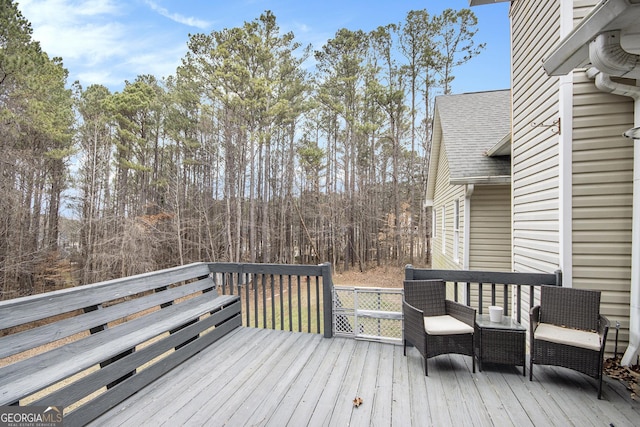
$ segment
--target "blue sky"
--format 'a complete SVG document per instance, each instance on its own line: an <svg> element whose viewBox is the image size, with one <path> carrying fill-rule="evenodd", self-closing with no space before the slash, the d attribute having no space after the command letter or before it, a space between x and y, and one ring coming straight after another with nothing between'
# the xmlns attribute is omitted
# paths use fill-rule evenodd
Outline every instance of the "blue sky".
<svg viewBox="0 0 640 427"><path fill-rule="evenodd" d="M341 28L369 31L386 24L403 22L408 11L425 9L434 16L446 8L458 9L468 7L467 0L222 0L19 0L19 9L32 25L34 38L51 57L60 56L70 73L69 83L78 80L84 87L96 83L102 84L114 91L121 91L125 80L133 81L139 74L152 74L159 78L173 74L187 50L186 44L190 34L203 33L240 26L245 22L256 20L265 9L273 12L282 31L292 31L298 41L318 49ZM475 41L488 44L485 51L465 65L457 69L453 87L455 93L509 88L509 35L508 2L471 8L479 19L479 30Z"/></svg>

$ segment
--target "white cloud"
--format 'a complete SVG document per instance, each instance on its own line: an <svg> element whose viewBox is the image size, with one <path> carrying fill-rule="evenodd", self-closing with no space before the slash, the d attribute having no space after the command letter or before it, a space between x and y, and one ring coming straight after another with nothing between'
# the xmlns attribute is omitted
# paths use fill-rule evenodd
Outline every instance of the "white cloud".
<svg viewBox="0 0 640 427"><path fill-rule="evenodd" d="M109 14L114 15L119 14L121 9L115 1L111 0L85 0L87 1L82 1L74 7L78 15L93 16L98 15Z"/></svg>
<svg viewBox="0 0 640 427"><path fill-rule="evenodd" d="M113 57L126 54L125 35L125 30L121 24L115 23L77 25L61 27L54 24L47 24L37 27L34 31L34 39L39 40L43 48L46 52L60 56L65 60L82 60L86 66L91 66Z"/></svg>
<svg viewBox="0 0 640 427"><path fill-rule="evenodd" d="M169 19L178 23L197 28L202 29L210 28L211 24L209 22L192 17L186 17L180 14L176 13L172 13L165 8L159 5L151 0L145 0L145 2L150 8L158 13L163 16Z"/></svg>
<svg viewBox="0 0 640 427"><path fill-rule="evenodd" d="M122 88L125 80L132 80L141 74L152 74L159 78L173 74L186 50L185 40L176 40L176 35L165 28L159 30L156 22L143 14L137 13L136 4L125 1L107 0L23 0L19 7L25 17L31 22L33 30L33 39L39 41L44 51L51 56L62 57L65 66L70 72L69 83L78 80L86 87L92 84L102 84L115 90Z"/></svg>
<svg viewBox="0 0 640 427"><path fill-rule="evenodd" d="M145 52L140 52L127 58L127 61L123 65L126 69L135 72L136 76L142 74L150 74L160 79L176 73L176 69L181 63L181 58L185 55L187 48L184 44L173 46L166 46L161 50Z"/></svg>
<svg viewBox="0 0 640 427"><path fill-rule="evenodd" d="M48 22L54 22L58 25L65 25L77 23L87 17L94 17L104 15L119 15L122 11L122 7L112 0L21 0L18 4L19 8L29 20L35 26Z"/></svg>
<svg viewBox="0 0 640 427"><path fill-rule="evenodd" d="M308 25L304 23L299 22L295 22L294 25L296 35L298 35L298 33L308 33L312 31L311 27Z"/></svg>
<svg viewBox="0 0 640 427"><path fill-rule="evenodd" d="M31 22L33 30L33 39L39 41L43 49L52 56L61 56L65 61L81 59L89 65L123 53L126 27L113 18L120 13L119 7L110 0L88 0L84 1L62 0L55 0L41 1L27 0L20 4L21 9L26 18Z"/></svg>
<svg viewBox="0 0 640 427"><path fill-rule="evenodd" d="M110 70L104 69L100 71L92 71L82 72L77 75L77 79L81 82L83 87L87 87L93 84L98 84L103 85L108 87L119 86L123 84L123 82L121 78L113 74Z"/></svg>

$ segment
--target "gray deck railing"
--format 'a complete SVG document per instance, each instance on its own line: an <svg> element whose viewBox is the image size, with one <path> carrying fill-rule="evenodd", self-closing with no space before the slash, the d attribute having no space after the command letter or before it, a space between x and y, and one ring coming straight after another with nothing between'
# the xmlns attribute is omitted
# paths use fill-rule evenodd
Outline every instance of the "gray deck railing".
<svg viewBox="0 0 640 427"><path fill-rule="evenodd" d="M331 265L327 263L315 265L262 264L242 263L208 263L215 282L221 295L238 295L241 299L243 310L243 325L252 327L324 334L325 337L333 337L332 318L332 286Z"/></svg>
<svg viewBox="0 0 640 427"><path fill-rule="evenodd" d="M322 334L326 337L332 337L336 331L333 300L334 294L330 264L309 265L262 264L242 263L207 263L221 295L240 295L243 309L243 322L245 326ZM481 315L489 305L502 305L506 313L514 312L518 323L522 321L523 309L534 305L537 294L535 290L542 285L561 285L562 277L560 270L552 274L479 271L465 270L443 270L421 269L408 265L405 269L405 279L442 279L452 285L454 299L475 307ZM530 291L523 292L524 287Z"/></svg>
<svg viewBox="0 0 640 427"><path fill-rule="evenodd" d="M237 295L241 297L244 326L323 334L327 338L335 334L333 296L334 292L330 263L316 265L302 265L235 263L208 263L220 295ZM442 279L451 284L455 300L473 306L481 315L488 305L502 305L506 313L514 313L518 322L522 321L523 308L527 310L534 305L537 295L536 289L543 285L561 286L563 276L559 270L554 273L526 273L459 270L438 270L415 268L409 264L405 269L405 279ZM522 292L525 287L529 292Z"/></svg>
<svg viewBox="0 0 640 427"><path fill-rule="evenodd" d="M453 292L455 300L474 307L478 310L478 314L483 314L484 308L490 305L502 305L505 313L510 313L512 303L518 322L522 322L522 309L527 306L527 311L534 306L536 298L540 295L536 291L540 286L547 285L562 286L562 274L559 269L554 273L529 273L462 270L443 270L419 269L407 264L405 268L405 280L440 279L453 284ZM523 288L527 288L529 292L523 294ZM523 306L523 300L527 298L527 305Z"/></svg>

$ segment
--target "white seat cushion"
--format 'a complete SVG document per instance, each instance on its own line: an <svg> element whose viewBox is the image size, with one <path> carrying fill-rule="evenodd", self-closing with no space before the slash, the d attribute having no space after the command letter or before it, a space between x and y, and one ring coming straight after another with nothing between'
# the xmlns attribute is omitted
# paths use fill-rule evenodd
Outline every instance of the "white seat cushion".
<svg viewBox="0 0 640 427"><path fill-rule="evenodd" d="M474 328L449 315L442 315L440 316L434 316L424 317L424 321L425 331L430 335L452 335L474 333Z"/></svg>
<svg viewBox="0 0 640 427"><path fill-rule="evenodd" d="M562 327L550 324L540 323L534 333L534 338L540 340L582 348L598 351L600 350L600 337L597 333L593 332Z"/></svg>

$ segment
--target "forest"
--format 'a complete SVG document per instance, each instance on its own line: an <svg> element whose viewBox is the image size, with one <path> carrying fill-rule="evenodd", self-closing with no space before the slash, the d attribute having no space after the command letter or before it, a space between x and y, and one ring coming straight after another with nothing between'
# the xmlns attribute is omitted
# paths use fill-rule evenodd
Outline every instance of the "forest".
<svg viewBox="0 0 640 427"><path fill-rule="evenodd" d="M101 85L82 86L80 82L69 82L62 58L50 57L32 37L32 28L13 0L0 0L0 138L3 147L0 163L0 300L199 261L287 263L332 263L337 270L365 269L373 265L428 264L430 223L424 204L433 103L435 96L450 93L456 68L482 52L484 45L475 41L478 20L470 9L446 10L435 16L424 10L408 12L404 22L383 25L370 32L342 28L321 47L300 45L292 32L281 32L275 15L269 11L239 27L191 35L181 64L171 76L139 75L116 93Z"/></svg>

